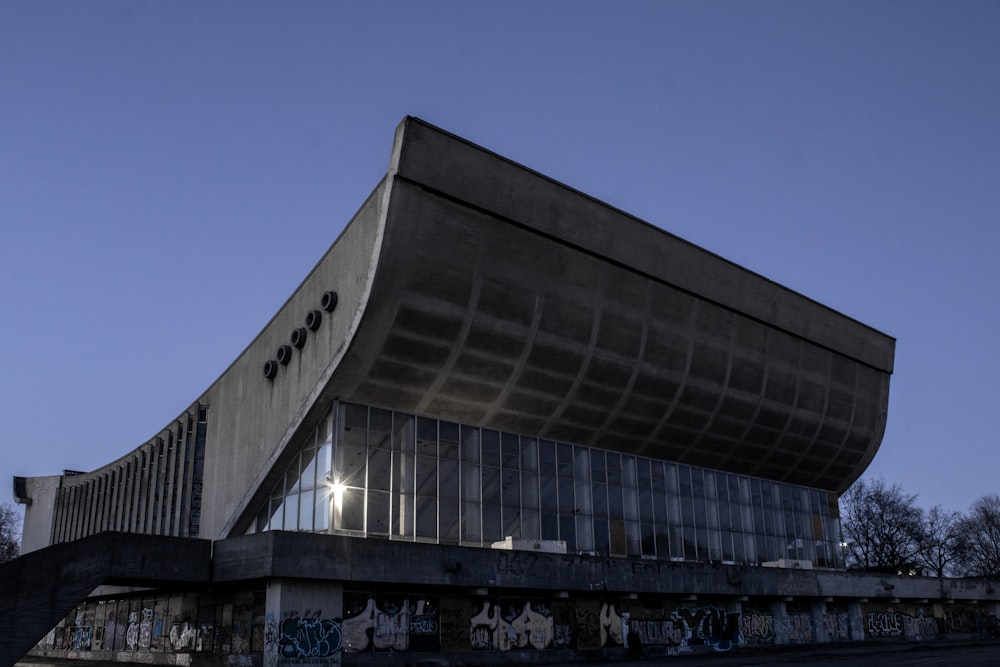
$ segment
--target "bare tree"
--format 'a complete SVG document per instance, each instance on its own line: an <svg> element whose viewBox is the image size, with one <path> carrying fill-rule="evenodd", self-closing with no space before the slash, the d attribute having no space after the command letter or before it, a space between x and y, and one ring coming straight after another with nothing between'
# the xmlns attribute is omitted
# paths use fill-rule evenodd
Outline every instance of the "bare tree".
<svg viewBox="0 0 1000 667"><path fill-rule="evenodd" d="M957 528L958 535L957 540L958 561L963 574L970 576L979 576L1000 578L1000 495L991 494L979 498L970 508L968 514L959 520Z"/></svg>
<svg viewBox="0 0 1000 667"><path fill-rule="evenodd" d="M919 549L917 555L917 562L933 575L943 577L952 573L954 563L958 555L959 522L962 518L960 513L945 510L940 506L934 506L925 514L921 533L919 539Z"/></svg>
<svg viewBox="0 0 1000 667"><path fill-rule="evenodd" d="M0 503L0 562L4 562L15 558L19 555L20 547L20 518L19 514L13 506L7 503Z"/></svg>
<svg viewBox="0 0 1000 667"><path fill-rule="evenodd" d="M915 504L916 495L906 495L898 484L888 485L882 478L872 481L858 480L841 498L841 519L846 563L849 568L877 572L899 573L913 571L919 551L919 540L921 533L923 513Z"/></svg>

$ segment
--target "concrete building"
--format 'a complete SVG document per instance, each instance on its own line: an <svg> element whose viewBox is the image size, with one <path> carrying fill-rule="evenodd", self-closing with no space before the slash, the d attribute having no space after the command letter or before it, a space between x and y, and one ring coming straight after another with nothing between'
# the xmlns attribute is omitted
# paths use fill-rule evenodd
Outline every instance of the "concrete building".
<svg viewBox="0 0 1000 667"><path fill-rule="evenodd" d="M295 293L220 378L183 413L139 447L90 472L14 480L15 495L25 506L24 551L5 599L48 600L51 613L3 632L14 660L30 647L40 655L166 663L331 664L390 661L390 651L455 655L466 663L622 651L630 636L651 651L730 650L747 644L846 641L879 636L924 637L963 628L996 609L991 584L845 574L839 546L838 495L860 476L879 447L885 423L895 341L882 333L570 188L411 117L397 128L388 173Z"/></svg>

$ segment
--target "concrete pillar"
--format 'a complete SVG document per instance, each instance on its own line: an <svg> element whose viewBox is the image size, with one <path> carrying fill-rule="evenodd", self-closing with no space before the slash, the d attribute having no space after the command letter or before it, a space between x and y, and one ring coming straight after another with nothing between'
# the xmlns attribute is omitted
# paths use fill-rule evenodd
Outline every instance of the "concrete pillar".
<svg viewBox="0 0 1000 667"><path fill-rule="evenodd" d="M848 625L849 636L851 641L864 641L865 637L865 626L863 605L862 602L856 601L847 603Z"/></svg>
<svg viewBox="0 0 1000 667"><path fill-rule="evenodd" d="M336 582L325 582L285 579L272 579L267 583L265 609L265 632L264 667L280 667L284 665L323 667L339 667L341 663L342 641L340 620L343 614L343 585Z"/></svg>
<svg viewBox="0 0 1000 667"><path fill-rule="evenodd" d="M789 643L787 629L788 625L787 610L786 603L781 600L771 602L770 609L773 618L774 632L774 645L785 645Z"/></svg>
<svg viewBox="0 0 1000 667"><path fill-rule="evenodd" d="M813 601L810 608L813 633L813 643L828 643L830 639L828 627L826 621L826 603L821 601Z"/></svg>

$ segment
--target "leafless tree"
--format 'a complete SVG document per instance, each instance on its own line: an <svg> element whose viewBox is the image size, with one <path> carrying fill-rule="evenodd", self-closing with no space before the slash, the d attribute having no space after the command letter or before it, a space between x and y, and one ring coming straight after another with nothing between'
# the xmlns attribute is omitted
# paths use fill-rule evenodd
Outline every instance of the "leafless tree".
<svg viewBox="0 0 1000 667"><path fill-rule="evenodd" d="M917 555L917 562L931 574L939 577L943 577L952 573L954 564L958 554L959 524L962 518L960 513L946 510L939 506L934 506L924 514L924 519L921 533L919 539L919 549Z"/></svg>
<svg viewBox="0 0 1000 667"><path fill-rule="evenodd" d="M0 503L0 562L4 562L15 558L19 555L20 547L20 515L13 506L7 503Z"/></svg>
<svg viewBox="0 0 1000 667"><path fill-rule="evenodd" d="M923 512L915 504L916 496L905 494L898 484L888 485L882 478L873 481L859 480L841 497L841 520L846 563L849 568L891 573L910 572L914 569L919 551Z"/></svg>
<svg viewBox="0 0 1000 667"><path fill-rule="evenodd" d="M979 576L1000 578L1000 495L990 494L982 497L973 503L968 512L958 523L957 530L958 535L957 542L958 561L962 573L969 576Z"/></svg>

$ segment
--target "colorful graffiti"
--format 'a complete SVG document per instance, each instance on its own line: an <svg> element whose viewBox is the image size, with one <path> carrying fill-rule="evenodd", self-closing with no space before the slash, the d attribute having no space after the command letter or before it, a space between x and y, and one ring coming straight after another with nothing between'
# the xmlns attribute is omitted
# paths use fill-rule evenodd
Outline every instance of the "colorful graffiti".
<svg viewBox="0 0 1000 667"><path fill-rule="evenodd" d="M342 641L340 626L336 621L328 619L307 619L296 618L284 620L281 624L278 642L280 655L284 658L303 658L326 657L336 655L340 650Z"/></svg>
<svg viewBox="0 0 1000 667"><path fill-rule="evenodd" d="M712 607L704 607L695 609L685 608L679 608L673 612L673 617L683 623L685 632L684 639L681 643L681 650L689 650L695 646L708 646L717 651L728 651L740 644L740 611L732 612Z"/></svg>

